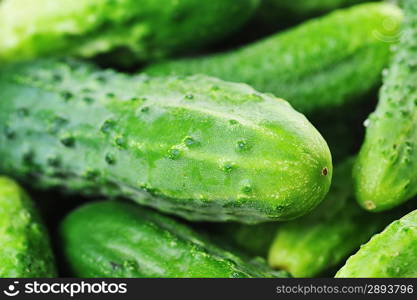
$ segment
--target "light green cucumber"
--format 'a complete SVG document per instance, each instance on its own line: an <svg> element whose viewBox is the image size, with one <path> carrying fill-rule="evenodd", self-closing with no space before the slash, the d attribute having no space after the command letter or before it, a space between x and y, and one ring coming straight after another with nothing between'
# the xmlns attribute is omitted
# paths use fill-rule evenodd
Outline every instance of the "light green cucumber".
<svg viewBox="0 0 417 300"><path fill-rule="evenodd" d="M41 188L63 188L73 193L114 197L124 197L191 220L223 221L228 220L250 223L272 220L284 220L296 218L312 210L327 195L332 175L331 155L325 141L305 117L294 110L286 101L259 93L247 85L226 82L205 76L196 76L188 78L170 77L152 78L145 76L130 76L113 72L96 70L89 65L72 61L48 60L14 65L0 71L0 170Z"/></svg>
<svg viewBox="0 0 417 300"><path fill-rule="evenodd" d="M195 277L204 278L283 277L288 276L283 272L275 272L268 268L265 263L259 260L252 261L245 257L241 257L216 246L204 237L192 230L184 224L152 211L131 204L114 201L105 201L86 205L72 212L62 223L60 233L63 252L72 276L85 277L185 277L190 278Z"/></svg>
<svg viewBox="0 0 417 300"><path fill-rule="evenodd" d="M73 55L88 57L109 53L111 58L126 63L157 59L182 52L188 52L224 37L238 28L253 15L259 4L259 0L212 0L208 1L192 0L171 1L145 0L21 0L5 0L0 3L0 62L13 61L51 55Z"/></svg>
<svg viewBox="0 0 417 300"><path fill-rule="evenodd" d="M295 277L310 277L319 276L330 269L339 265L351 254L355 252L361 244L369 240L372 235L378 232L398 216L397 213L375 215L365 211L357 204L353 196L353 190L351 174L354 159L350 159L335 168L333 184L327 197L319 207L307 216L291 222L280 224L275 237L269 250L268 261L271 267L289 271Z"/></svg>
<svg viewBox="0 0 417 300"><path fill-rule="evenodd" d="M173 74L187 75L199 73L215 76L225 80L247 83L262 92L269 92L290 102L296 110L309 115L315 112L337 108L366 94L379 84L381 71L388 64L390 56L390 46L397 36L402 13L395 5L379 3L368 3L335 12L323 17L305 23L299 26L236 50L215 55L164 62L145 68L144 72L152 75Z"/></svg>
<svg viewBox="0 0 417 300"><path fill-rule="evenodd" d="M6 177L0 176L0 274L0 278L10 277L12 278L25 277L52 277L56 276L55 264L48 235L32 202L28 195L12 180Z"/></svg>
<svg viewBox="0 0 417 300"><path fill-rule="evenodd" d="M380 99L375 112L371 114L366 123L366 138L354 170L354 176L356 196L361 206L371 211L383 211L399 205L417 195L417 99L417 60L416 56L417 46L417 1L403 1L405 7L406 17L400 43L396 50L396 54L390 67L385 73L384 84L380 92Z"/></svg>
<svg viewBox="0 0 417 300"><path fill-rule="evenodd" d="M339 271L335 277L366 278L370 277L375 278L393 278L398 277L405 278L409 277L413 278L417 278L417 209L402 218L392 223L382 232L376 235L355 254L348 259L346 263Z"/></svg>

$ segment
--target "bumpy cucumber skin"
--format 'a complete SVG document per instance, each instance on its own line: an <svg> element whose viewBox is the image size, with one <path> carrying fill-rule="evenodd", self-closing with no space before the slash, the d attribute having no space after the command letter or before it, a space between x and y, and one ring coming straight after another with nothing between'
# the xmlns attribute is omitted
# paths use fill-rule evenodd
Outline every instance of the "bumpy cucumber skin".
<svg viewBox="0 0 417 300"><path fill-rule="evenodd" d="M81 277L215 277L227 278L256 277L282 277L286 273L273 271L264 264L248 262L237 256L212 244L202 236L198 234L185 225L170 218L132 204L114 201L106 201L86 205L73 212L63 221L60 232L63 252L73 275Z"/></svg>
<svg viewBox="0 0 417 300"><path fill-rule="evenodd" d="M307 22L295 28L234 51L206 57L186 59L156 64L146 68L144 72L152 75L171 74L187 75L201 73L236 82L244 82L263 92L269 92L287 100L300 112L310 114L316 111L338 107L367 93L379 83L381 71L388 64L390 56L390 42L397 34L402 15L398 8L390 4L370 3L339 11L318 19Z"/></svg>
<svg viewBox="0 0 417 300"><path fill-rule="evenodd" d="M404 1L406 17L400 44L395 50L396 54L390 67L384 74L384 84L380 92L380 99L376 110L368 119L365 124L367 128L365 141L362 147L354 172L356 196L361 206L370 211L383 211L399 205L417 194L417 156L416 152L417 130L417 91L417 62L415 53L417 48L417 1Z"/></svg>
<svg viewBox="0 0 417 300"><path fill-rule="evenodd" d="M0 278L11 277L11 278L24 277L52 277L56 276L56 272L54 258L52 253L48 235L33 204L27 194L13 181L5 177L0 177Z"/></svg>
<svg viewBox="0 0 417 300"><path fill-rule="evenodd" d="M417 209L402 218L392 223L381 233L376 235L355 254L348 259L345 265L339 271L335 277L362 278L395 278L399 277L406 278L417 278Z"/></svg>
<svg viewBox="0 0 417 300"><path fill-rule="evenodd" d="M208 1L192 0L172 1L138 0L60 0L6 0L0 3L0 61L12 61L52 55L78 55L84 57L90 57L103 53L114 51L114 55L123 60L128 56L131 61L157 59L181 52L193 50L225 36L236 29L252 16L259 4L259 0L212 0Z"/></svg>
<svg viewBox="0 0 417 300"><path fill-rule="evenodd" d="M295 218L313 209L326 195L331 181L332 165L330 152L325 141L305 117L294 110L286 101L262 94L245 85L225 82L204 76L185 78L151 78L144 76L131 77L109 71L96 71L87 64L48 60L35 63L12 65L0 73L0 154L0 170L43 188L59 187L87 195L121 196L193 220L206 220L217 221L232 220L249 223L271 220L283 220Z"/></svg>
<svg viewBox="0 0 417 300"><path fill-rule="evenodd" d="M354 159L350 159L335 168L333 184L325 200L312 213L305 217L288 223L280 224L275 237L269 250L268 261L271 267L289 271L295 277L312 277L317 276L329 269L338 265L357 249L373 235L381 230L390 222L396 218L397 214L386 214L374 215L363 210L356 202L353 196L353 188L351 176Z"/></svg>

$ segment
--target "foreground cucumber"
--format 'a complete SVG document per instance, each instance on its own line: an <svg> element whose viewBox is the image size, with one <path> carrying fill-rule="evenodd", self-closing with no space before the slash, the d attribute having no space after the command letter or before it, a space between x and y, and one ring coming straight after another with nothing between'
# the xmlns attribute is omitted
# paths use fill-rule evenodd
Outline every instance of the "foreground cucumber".
<svg viewBox="0 0 417 300"><path fill-rule="evenodd" d="M21 277L52 277L56 276L55 266L48 235L33 204L27 194L13 181L5 177L0 177L0 278L10 277L14 278Z"/></svg>
<svg viewBox="0 0 417 300"><path fill-rule="evenodd" d="M350 159L335 168L334 181L328 195L321 205L309 215L298 220L282 224L278 228L275 238L269 251L268 260L271 267L287 270L295 277L311 277L320 275L331 268L337 266L365 242L374 234L378 232L398 216L397 213L375 215L362 210L353 197L353 189L351 175L354 160Z"/></svg>
<svg viewBox="0 0 417 300"><path fill-rule="evenodd" d="M246 85L230 83L203 76L187 78L149 78L145 76L131 77L109 71L97 71L85 63L50 61L12 65L0 72L0 170L43 188L60 187L76 193L130 198L140 203L193 220L233 220L249 223L271 220L283 220L295 218L313 209L326 195L331 181L332 167L330 152L325 141L304 116L293 110L287 102L272 96L260 94Z"/></svg>
<svg viewBox="0 0 417 300"><path fill-rule="evenodd" d="M390 43L397 34L402 15L398 8L390 4L373 3L356 6L352 8L338 11L322 18L308 22L288 31L276 35L256 43L228 53L223 53L207 57L186 59L152 65L144 71L153 75L170 74L186 75L200 73L214 76L227 80L247 83L263 92L270 92L289 101L300 112L310 114L316 111L338 107L345 103L362 96L378 85L383 68L387 65L390 57Z"/></svg>
<svg viewBox="0 0 417 300"><path fill-rule="evenodd" d="M193 50L225 36L236 29L252 16L259 4L258 0L219 0L202 1L198 0L164 1L152 0L76 0L5 0L0 3L0 61L11 61L51 55L76 55L84 57L91 57L99 54L112 52L112 58L123 60L127 63L130 61L156 59L180 52Z"/></svg>
<svg viewBox="0 0 417 300"><path fill-rule="evenodd" d="M392 223L381 233L375 236L367 243L354 255L349 258L346 263L336 275L336 277L374 277L379 278L408 277L413 278L417 277L417 209L402 218Z"/></svg>
<svg viewBox="0 0 417 300"><path fill-rule="evenodd" d="M286 272L274 272L259 261L249 262L244 259L216 246L183 224L160 214L131 204L113 201L105 201L86 205L73 212L64 220L60 230L63 251L72 275L82 277L227 277L284 277Z"/></svg>
<svg viewBox="0 0 417 300"><path fill-rule="evenodd" d="M417 68L416 52L417 42L417 2L404 0L406 19L404 25L404 30L391 67L385 74L384 85L381 90L379 103L376 110L364 124L367 125L366 138L354 170L355 188L358 201L365 208L372 211L383 211L399 205L417 194L417 154L416 150L417 132Z"/></svg>

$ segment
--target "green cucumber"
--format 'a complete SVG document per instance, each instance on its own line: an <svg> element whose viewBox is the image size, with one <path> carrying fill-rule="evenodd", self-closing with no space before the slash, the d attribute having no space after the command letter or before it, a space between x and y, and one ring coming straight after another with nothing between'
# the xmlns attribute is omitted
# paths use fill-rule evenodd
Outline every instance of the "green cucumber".
<svg viewBox="0 0 417 300"><path fill-rule="evenodd" d="M247 223L296 218L312 210L327 195L332 175L331 155L325 141L305 117L294 110L286 101L259 93L247 85L230 83L204 76L196 76L188 78L170 77L152 78L145 76L130 76L113 72L95 70L92 66L72 61L45 60L36 62L11 65L0 72L0 171L42 188L59 187L78 194L128 198L163 211L179 215L190 220L226 221L231 220Z"/></svg>
<svg viewBox="0 0 417 300"><path fill-rule="evenodd" d="M55 264L48 235L32 202L28 195L15 182L8 178L4 177L0 177L0 274L0 278L10 277L12 278L25 277L52 277L56 276L56 271Z"/></svg>
<svg viewBox="0 0 417 300"><path fill-rule="evenodd" d="M394 213L378 215L371 214L361 209L354 199L351 173L354 159L350 159L335 168L334 181L328 195L321 205L309 215L298 220L282 224L278 228L276 235L269 250L268 260L271 267L287 270L295 277L311 277L320 275L331 268L336 267L373 235L381 230L398 216Z"/></svg>
<svg viewBox="0 0 417 300"><path fill-rule="evenodd" d="M399 205L417 195L417 121L417 62L415 53L417 48L417 1L404 1L406 16L401 40L390 68L385 73L383 86L380 92L380 99L375 112L371 114L365 124L367 126L365 142L362 147L354 172L354 177L356 196L361 206L370 211L383 211Z"/></svg>
<svg viewBox="0 0 417 300"><path fill-rule="evenodd" d="M221 49L229 49L232 47L236 48L236 45L241 45L249 43L281 30L287 29L314 17L318 17L338 9L344 8L366 2L374 2L380 0L261 0L260 5L254 17L235 34L231 36L228 40L221 43ZM215 47L214 51L220 50Z"/></svg>
<svg viewBox="0 0 417 300"><path fill-rule="evenodd" d="M165 1L149 0L59 0L5 0L0 3L0 62L35 58L40 56L61 55L75 55L85 57L90 57L105 53L112 53L112 59L119 59L127 63L131 62L157 59L182 52L194 50L228 35L247 21L255 13L260 0L221 0L202 1L198 0Z"/></svg>
<svg viewBox="0 0 417 300"><path fill-rule="evenodd" d="M338 11L318 19L307 22L297 27L234 51L203 57L164 62L150 66L143 71L152 75L172 74L187 75L200 73L231 81L247 83L262 92L270 92L289 101L296 110L309 115L315 112L339 107L364 95L377 86L380 81L380 74L389 61L391 41L397 36L402 13L395 5L379 3L369 3Z"/></svg>
<svg viewBox="0 0 417 300"><path fill-rule="evenodd" d="M60 228L61 246L72 276L85 277L181 277L201 277L208 278L212 277L229 278L254 277L284 277L286 272L274 272L258 260L251 262L246 259L214 245L203 236L197 233L184 224L168 217L132 204L114 201L106 201L85 205L71 213L62 223Z"/></svg>
<svg viewBox="0 0 417 300"><path fill-rule="evenodd" d="M402 218L392 223L381 233L376 235L355 254L348 259L346 263L339 271L335 277L366 278L370 277L375 278L391 278L395 277L408 278L413 278L417 277L417 209Z"/></svg>

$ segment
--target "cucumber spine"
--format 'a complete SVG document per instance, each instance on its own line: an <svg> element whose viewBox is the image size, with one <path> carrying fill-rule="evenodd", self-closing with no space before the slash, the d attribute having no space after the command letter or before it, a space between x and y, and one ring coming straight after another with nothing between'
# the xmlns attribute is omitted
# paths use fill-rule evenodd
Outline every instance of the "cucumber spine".
<svg viewBox="0 0 417 300"><path fill-rule="evenodd" d="M402 1L406 15L400 42L395 49L395 55L389 69L384 72L384 84L380 91L379 102L375 112L371 114L365 123L366 129L366 137L354 170L354 179L356 195L359 204L367 210L376 212L388 210L401 204L417 195L417 156L416 152L417 130L417 125L415 121L417 116L417 72L414 66L417 65L415 54L417 43L417 3L413 1Z"/></svg>
<svg viewBox="0 0 417 300"><path fill-rule="evenodd" d="M79 0L75 1L67 0L56 1L52 0L18 0L5 0L0 3L0 62L24 60L47 56L61 56L74 55L88 58L103 54L109 59L118 64L130 65L142 61L154 60L181 53L193 51L227 36L246 22L255 12L259 4L259 0L240 0L238 4L233 0L212 0L208 1L192 0L173 1L137 0Z"/></svg>

